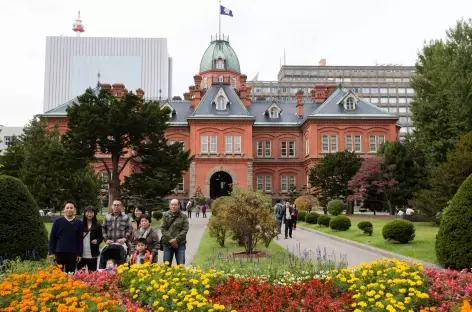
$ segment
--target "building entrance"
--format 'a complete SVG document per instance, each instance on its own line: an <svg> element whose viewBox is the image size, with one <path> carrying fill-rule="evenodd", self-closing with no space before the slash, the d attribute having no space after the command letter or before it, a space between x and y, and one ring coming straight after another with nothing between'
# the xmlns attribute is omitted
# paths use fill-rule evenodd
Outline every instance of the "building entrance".
<svg viewBox="0 0 472 312"><path fill-rule="evenodd" d="M227 196L231 193L233 181L231 175L226 172L222 171L220 171L213 174L210 179L210 197L211 199L215 199L222 196Z"/></svg>

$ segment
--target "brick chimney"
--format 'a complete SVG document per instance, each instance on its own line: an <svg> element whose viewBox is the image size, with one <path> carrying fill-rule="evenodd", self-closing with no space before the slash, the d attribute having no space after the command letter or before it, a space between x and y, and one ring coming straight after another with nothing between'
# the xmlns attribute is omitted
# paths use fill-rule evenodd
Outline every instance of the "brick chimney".
<svg viewBox="0 0 472 312"><path fill-rule="evenodd" d="M116 83L112 85L112 87L111 91L112 95L118 99L125 95L127 92L126 88L125 90L125 85L120 83Z"/></svg>
<svg viewBox="0 0 472 312"><path fill-rule="evenodd" d="M139 87L136 91L136 95L140 98L143 98L144 94L144 91L140 88Z"/></svg>
<svg viewBox="0 0 472 312"><path fill-rule="evenodd" d="M189 101L190 99L190 93L188 92L186 92L182 95L184 95L184 100L185 100Z"/></svg>
<svg viewBox="0 0 472 312"><path fill-rule="evenodd" d="M247 81L247 77L245 74L241 74L239 78L240 78L239 96L242 103L247 107L249 107L251 104L251 93L252 87L247 85L246 83Z"/></svg>
<svg viewBox="0 0 472 312"><path fill-rule="evenodd" d="M304 92L301 90L299 90L296 94L296 98L297 102L296 106L297 114L299 118L303 117L304 110L303 109L304 104L303 103L303 96Z"/></svg>
<svg viewBox="0 0 472 312"><path fill-rule="evenodd" d="M334 85L317 84L317 85L313 86L315 87L310 91L313 101L318 104L322 104L332 93L337 87Z"/></svg>

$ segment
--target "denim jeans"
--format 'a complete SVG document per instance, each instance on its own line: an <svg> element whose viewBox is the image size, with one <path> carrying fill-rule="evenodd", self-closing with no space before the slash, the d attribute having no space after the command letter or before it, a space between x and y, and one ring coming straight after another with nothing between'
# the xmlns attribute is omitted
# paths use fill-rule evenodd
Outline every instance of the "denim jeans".
<svg viewBox="0 0 472 312"><path fill-rule="evenodd" d="M163 248L163 253L164 251L163 258L163 262L165 263L166 261L169 262L169 265L172 265L174 254L177 264L185 264L185 257L186 245L182 244L184 245L180 245L176 248L172 248L174 247L164 245Z"/></svg>

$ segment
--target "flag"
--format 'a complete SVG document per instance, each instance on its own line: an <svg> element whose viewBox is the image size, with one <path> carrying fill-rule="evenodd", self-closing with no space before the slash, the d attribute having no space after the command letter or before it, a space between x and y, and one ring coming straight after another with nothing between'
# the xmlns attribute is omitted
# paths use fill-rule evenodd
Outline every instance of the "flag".
<svg viewBox="0 0 472 312"><path fill-rule="evenodd" d="M221 15L225 15L233 17L233 15L232 10L229 9L221 5L220 6L220 13Z"/></svg>

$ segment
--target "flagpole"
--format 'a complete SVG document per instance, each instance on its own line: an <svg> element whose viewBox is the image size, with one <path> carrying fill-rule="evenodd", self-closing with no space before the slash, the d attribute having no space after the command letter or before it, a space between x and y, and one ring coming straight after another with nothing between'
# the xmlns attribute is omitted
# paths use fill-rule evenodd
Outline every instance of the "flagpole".
<svg viewBox="0 0 472 312"><path fill-rule="evenodd" d="M219 2L219 40L221 40L221 0Z"/></svg>

